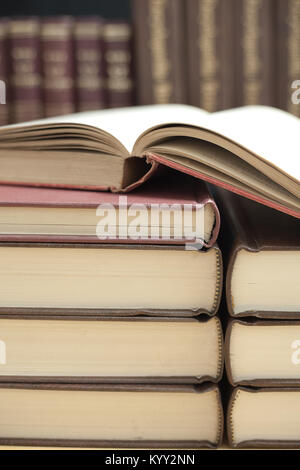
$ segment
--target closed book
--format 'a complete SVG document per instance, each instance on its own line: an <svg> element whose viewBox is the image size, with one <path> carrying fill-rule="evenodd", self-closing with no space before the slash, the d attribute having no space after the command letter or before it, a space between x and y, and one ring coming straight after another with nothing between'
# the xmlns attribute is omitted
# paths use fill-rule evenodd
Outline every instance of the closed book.
<svg viewBox="0 0 300 470"><path fill-rule="evenodd" d="M44 112L46 117L56 116L71 113L75 111L75 84L74 78L75 74L74 67L73 21L72 17L64 16L58 17L47 17L42 20L41 31L43 81Z"/></svg>
<svg viewBox="0 0 300 470"><path fill-rule="evenodd" d="M268 388L254 389L238 387L233 390L227 414L227 425L229 444L231 447L254 448L300 448L300 388Z"/></svg>
<svg viewBox="0 0 300 470"><path fill-rule="evenodd" d="M277 90L276 105L299 117L300 117L300 83L299 79L300 75L300 43L299 39L300 35L300 0L277 0L276 7L277 49L276 64Z"/></svg>
<svg viewBox="0 0 300 470"><path fill-rule="evenodd" d="M216 385L197 386L185 385L132 385L44 384L0 384L0 440L2 445L22 445L91 447L164 448L182 448L215 447L221 443L223 432L223 414L220 393Z"/></svg>
<svg viewBox="0 0 300 470"><path fill-rule="evenodd" d="M275 67L274 46L276 38L275 31L275 3L271 0L235 0L235 23L236 31L235 46L236 92L237 106L257 104L275 106Z"/></svg>
<svg viewBox="0 0 300 470"><path fill-rule="evenodd" d="M133 67L132 44L132 28L130 23L117 21L111 22L106 21L103 27L105 81L107 100L107 106L110 108L116 108L134 105L134 90Z"/></svg>
<svg viewBox="0 0 300 470"><path fill-rule="evenodd" d="M226 278L226 297L229 314L235 317L252 316L264 318L300 319L300 299L298 286L300 273L300 223L295 219L225 191L219 190L214 195L219 206L226 233L222 247L223 251L228 258Z"/></svg>
<svg viewBox="0 0 300 470"><path fill-rule="evenodd" d="M135 64L137 85L137 104L187 103L187 86L185 77L186 61L185 44L186 40L185 29L185 2L181 0L167 0L161 1L141 0L135 0L132 7L134 27Z"/></svg>
<svg viewBox="0 0 300 470"><path fill-rule="evenodd" d="M106 101L104 66L103 20L97 16L89 16L85 17L77 17L75 21L74 30L75 64L76 100L76 107L78 111L98 110L105 107Z"/></svg>
<svg viewBox="0 0 300 470"><path fill-rule="evenodd" d="M114 192L127 192L138 187L165 167L171 168L221 187L298 218L300 217L300 176L298 152L299 119L284 111L265 106L252 106L211 113L189 105L165 104L84 112L36 121L18 126L3 126L0 130L0 143L1 183L99 190L110 190Z"/></svg>
<svg viewBox="0 0 300 470"><path fill-rule="evenodd" d="M211 247L216 242L220 225L220 219L218 209L205 184L190 177L180 178L170 172L167 176L148 183L134 192L122 195L116 193L12 186L0 185L0 241L55 242L85 242L97 243L102 242L115 243L186 244L197 245L198 249L202 247ZM168 185L164 184L167 177Z"/></svg>
<svg viewBox="0 0 300 470"><path fill-rule="evenodd" d="M261 387L271 387L275 386L280 387L299 386L300 380L299 372L300 368L300 321L265 321L259 320L254 322L248 321L232 320L229 324L226 334L226 364L227 376L232 385L243 385Z"/></svg>
<svg viewBox="0 0 300 470"><path fill-rule="evenodd" d="M217 312L220 300L222 287L222 262L221 253L216 245L207 251L186 250L184 246L167 245L83 244L28 244L3 242L0 247L1 264L0 271L0 314L17 313L77 315L123 315L134 316L148 314L158 316L195 316L201 313L213 315Z"/></svg>
<svg viewBox="0 0 300 470"><path fill-rule="evenodd" d="M233 107L235 106L235 71L233 66L234 54L233 50L234 44L234 16L232 12L234 4L233 0L218 0L214 1L208 0L190 0L185 2L187 19L186 32L187 36L188 62L189 103L212 112Z"/></svg>
<svg viewBox="0 0 300 470"><path fill-rule="evenodd" d="M10 65L10 79L12 115L12 122L24 122L34 120L43 117L42 100L42 85L40 37L40 20L36 17L20 17L9 20L9 45L8 50Z"/></svg>
<svg viewBox="0 0 300 470"><path fill-rule="evenodd" d="M217 382L221 379L223 367L223 348L222 327L219 319L215 317L203 320L188 318L166 318L152 317L132 318L59 317L22 316L1 316L0 321L1 336L0 345L2 349L0 365L0 382L110 383L190 383Z"/></svg>
<svg viewBox="0 0 300 470"><path fill-rule="evenodd" d="M8 44L8 18L1 18L0 21L0 85L0 89L1 93L0 98L0 126L4 125L9 124L10 120L9 111L9 104L8 75L8 52L7 48Z"/></svg>

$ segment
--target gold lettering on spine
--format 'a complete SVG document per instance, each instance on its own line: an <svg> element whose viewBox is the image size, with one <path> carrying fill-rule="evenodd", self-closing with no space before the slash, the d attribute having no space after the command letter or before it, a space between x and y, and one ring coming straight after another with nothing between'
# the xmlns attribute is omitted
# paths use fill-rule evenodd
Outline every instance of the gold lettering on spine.
<svg viewBox="0 0 300 470"><path fill-rule="evenodd" d="M149 4L149 12L150 44L149 44L151 56L153 95L153 103L167 103L171 101L173 91L170 79L171 70L168 51L168 41L169 33L167 25L166 11L168 0L152 0Z"/></svg>
<svg viewBox="0 0 300 470"><path fill-rule="evenodd" d="M291 83L295 80L300 80L300 0L289 0L288 9L288 28L287 51L287 64L288 86L290 87ZM300 117L300 105L296 105L292 103L291 96L291 90L289 87L287 107L288 111Z"/></svg>
<svg viewBox="0 0 300 470"><path fill-rule="evenodd" d="M200 105L209 112L215 111L218 107L219 84L218 75L217 46L217 34L216 13L217 5L219 0L201 0L198 4L198 16L197 20L198 26L198 36L197 43L199 50L199 67Z"/></svg>
<svg viewBox="0 0 300 470"><path fill-rule="evenodd" d="M261 38L260 27L260 11L262 7L262 2L259 0L244 0L243 5L243 16L242 23L243 31L242 38L243 60L243 104L256 104L260 102L262 93L262 82L261 78L262 68L262 62L260 56L260 47L259 42Z"/></svg>

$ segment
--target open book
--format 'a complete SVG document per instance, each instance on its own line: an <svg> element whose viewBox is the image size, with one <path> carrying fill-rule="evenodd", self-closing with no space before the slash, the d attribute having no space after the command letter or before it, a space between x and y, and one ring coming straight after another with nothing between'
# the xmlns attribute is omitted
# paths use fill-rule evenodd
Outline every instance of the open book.
<svg viewBox="0 0 300 470"><path fill-rule="evenodd" d="M184 105L157 105L151 106L80 113L61 117L2 127L0 131L0 182L5 183L120 191L127 191L134 188L150 177L161 164L171 167L227 189L294 216L300 218L300 165L299 144L300 120L284 111L260 106L247 107L210 114L196 108Z"/></svg>

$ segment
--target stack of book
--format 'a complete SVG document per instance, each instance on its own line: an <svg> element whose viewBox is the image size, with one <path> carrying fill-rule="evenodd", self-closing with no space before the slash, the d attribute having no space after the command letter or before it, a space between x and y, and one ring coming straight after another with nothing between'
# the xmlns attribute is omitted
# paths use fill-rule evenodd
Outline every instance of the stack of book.
<svg viewBox="0 0 300 470"><path fill-rule="evenodd" d="M222 377L224 354L221 322L217 315L221 299L223 273L221 252L216 243L226 236L223 253L228 270L226 283L228 308L232 316L256 315L271 318L295 318L299 313L299 230L300 206L298 149L299 119L282 111L264 107L252 107L211 114L183 104L87 112L4 127L0 131L0 257L0 441L7 444L23 443L53 445L139 447L215 447L221 443L223 434L223 411L218 383ZM235 389L228 413L231 446L299 442L299 398L297 372L293 367L299 363L298 323L245 324L234 320L227 332L226 363L232 385L269 386L256 392L239 387ZM217 204L208 191L205 182L212 183ZM223 235L219 240L220 206ZM227 247L232 245L231 256L227 259ZM291 357L293 365L284 363ZM282 410L275 415L274 406Z"/></svg>
<svg viewBox="0 0 300 470"><path fill-rule="evenodd" d="M65 16L43 17L31 17L0 18L0 78L6 85L6 106L1 106L0 125L25 121L82 111L133 105L132 48L131 49L132 31L130 23L125 21L106 21L98 16L77 17Z"/></svg>
<svg viewBox="0 0 300 470"><path fill-rule="evenodd" d="M300 340L300 295L299 290L300 268L300 225L298 220L263 207L243 198L218 190L218 199L225 228L224 238L226 238L223 253L228 252L226 282L226 296L228 312L232 318L227 326L225 351L227 376L233 388L227 412L228 435L230 444L235 447L282 446L299 446L300 404Z"/></svg>

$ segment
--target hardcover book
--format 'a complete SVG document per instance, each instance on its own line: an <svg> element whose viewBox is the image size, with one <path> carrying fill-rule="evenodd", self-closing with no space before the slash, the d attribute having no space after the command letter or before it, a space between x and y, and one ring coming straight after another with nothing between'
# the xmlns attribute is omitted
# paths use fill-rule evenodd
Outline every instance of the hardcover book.
<svg viewBox="0 0 300 470"><path fill-rule="evenodd" d="M182 448L215 447L221 443L223 432L223 414L220 394L216 385L197 386L185 385L102 385L16 384L0 384L0 441L2 445L20 445L96 447L119 447Z"/></svg>
<svg viewBox="0 0 300 470"><path fill-rule="evenodd" d="M220 300L222 287L222 260L220 250L215 246L206 251L200 250L187 250L182 247L173 245L77 244L28 244L3 242L0 247L0 314L17 313L78 315L85 314L94 315L126 315L133 316L140 315L193 316L203 313L213 315L217 312Z"/></svg>
<svg viewBox="0 0 300 470"><path fill-rule="evenodd" d="M75 65L76 104L77 111L99 110L106 107L106 101L104 65L103 20L97 16L90 16L86 17L79 17L75 20L74 29Z"/></svg>
<svg viewBox="0 0 300 470"><path fill-rule="evenodd" d="M9 64L10 70L9 75L10 79L9 81L10 85L12 122L22 122L29 121L43 117L42 98L42 80L41 59L40 36L40 21L38 17L21 17L9 20L9 46L7 49L9 57Z"/></svg>
<svg viewBox="0 0 300 470"><path fill-rule="evenodd" d="M44 110L46 117L67 114L75 111L75 94L74 71L74 54L73 31L73 18L68 16L60 16L58 17L47 17L42 20L41 30L43 81Z"/></svg>
<svg viewBox="0 0 300 470"><path fill-rule="evenodd" d="M0 78L1 82L0 117L0 126L4 125L9 124L10 120L10 115L9 111L10 103L9 104L8 75L9 72L8 67L8 54L7 50L8 42L8 26L9 22L7 18L1 18L0 21Z"/></svg>
<svg viewBox="0 0 300 470"><path fill-rule="evenodd" d="M300 266L300 225L298 220L257 204L244 198L239 197L227 191L217 189L214 195L220 210L224 226L222 249L225 258L228 258L226 272L226 297L229 314L234 317L251 316L266 318L276 318L295 319L300 318L300 297L299 288Z"/></svg>
<svg viewBox="0 0 300 470"><path fill-rule="evenodd" d="M294 321L257 321L253 322L247 321L234 320L229 323L226 334L226 363L227 377L232 385L241 385L265 387L275 386L279 387L299 386L300 380L299 369L300 371L300 322Z"/></svg>
<svg viewBox="0 0 300 470"><path fill-rule="evenodd" d="M100 241L110 243L123 242L130 243L197 244L198 248L211 246L216 242L220 225L219 212L204 183L187 176L178 178L177 174L171 170L162 177L146 183L137 190L122 196L115 193L90 191L0 185L0 241L55 242L87 242L96 243Z"/></svg>
<svg viewBox="0 0 300 470"><path fill-rule="evenodd" d="M251 448L267 447L282 448L300 448L300 392L299 388L270 388L254 389L239 387L233 390L227 414L227 424L229 444L233 447Z"/></svg>
<svg viewBox="0 0 300 470"><path fill-rule="evenodd" d="M1 182L5 183L93 189L120 191L127 191L134 188L150 177L157 170L159 165L167 166L199 178L299 218L300 214L300 170L298 152L299 119L283 111L265 107L247 107L210 114L193 107L171 104L167 105L87 112L47 119L21 125L2 126L0 133Z"/></svg>
<svg viewBox="0 0 300 470"><path fill-rule="evenodd" d="M130 318L49 317L35 316L1 316L0 322L1 338L1 346L5 345L5 357L1 354L0 371L0 382L15 382L112 383L188 383L217 382L221 379L223 367L223 340L220 320L215 317L201 321L197 319L187 318L156 318L152 317Z"/></svg>

